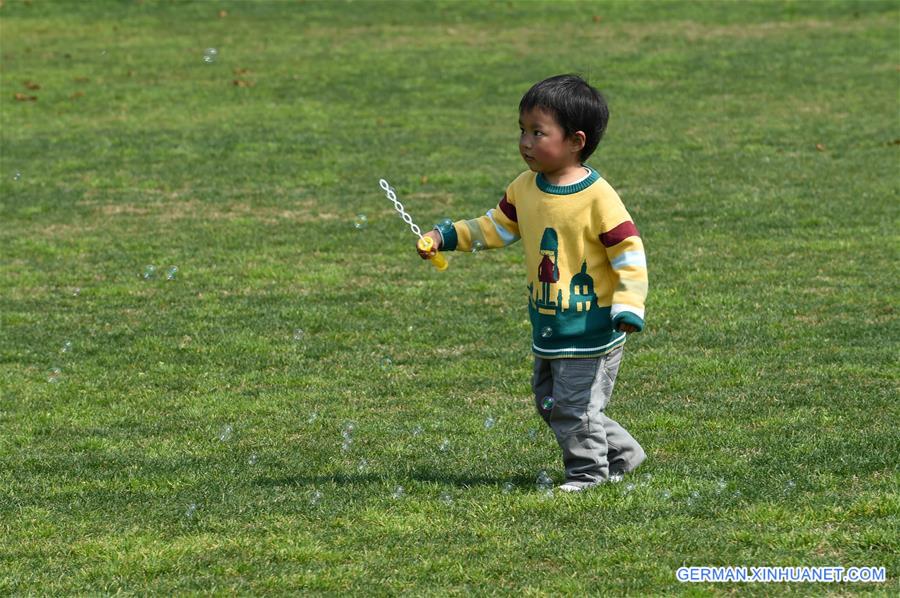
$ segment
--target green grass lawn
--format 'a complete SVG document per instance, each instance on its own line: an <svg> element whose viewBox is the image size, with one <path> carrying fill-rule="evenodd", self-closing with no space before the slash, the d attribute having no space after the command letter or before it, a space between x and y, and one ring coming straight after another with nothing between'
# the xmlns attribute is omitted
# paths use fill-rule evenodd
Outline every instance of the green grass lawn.
<svg viewBox="0 0 900 598"><path fill-rule="evenodd" d="M900 593L900 494L898 490L898 198L900 190L900 2L340 2L4 1L0 19L0 594L466 594L885 594ZM630 339L610 411L647 449L648 462L624 481L575 496L544 497L533 484L540 469L563 481L558 447L532 407L530 336L521 248L454 256L445 274L418 260L411 236L377 185L388 178L419 225L484 214L525 166L517 154L517 101L533 82L563 72L580 72L604 92L612 108L608 133L590 162L620 193L642 232L651 269L646 331ZM683 565L886 567L883 584L681 584L674 572ZM342 425L355 421L353 443L343 450ZM206 47L219 50L212 64L202 60Z"/></svg>

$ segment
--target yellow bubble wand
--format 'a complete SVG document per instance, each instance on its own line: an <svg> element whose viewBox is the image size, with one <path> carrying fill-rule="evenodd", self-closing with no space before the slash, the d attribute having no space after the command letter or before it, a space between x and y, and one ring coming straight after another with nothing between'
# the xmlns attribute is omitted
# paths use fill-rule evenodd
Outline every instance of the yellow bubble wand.
<svg viewBox="0 0 900 598"><path fill-rule="evenodd" d="M423 236L420 229L412 220L411 216L405 211L404 207L397 197L395 191L385 179L379 179L379 185L385 193L386 197L393 203L395 208L402 218L410 227L411 231L419 237L417 244L417 248L421 251L430 255L429 259L432 263L439 271L443 271L447 269L449 265L445 257L438 252L434 246L434 240L430 237Z"/></svg>

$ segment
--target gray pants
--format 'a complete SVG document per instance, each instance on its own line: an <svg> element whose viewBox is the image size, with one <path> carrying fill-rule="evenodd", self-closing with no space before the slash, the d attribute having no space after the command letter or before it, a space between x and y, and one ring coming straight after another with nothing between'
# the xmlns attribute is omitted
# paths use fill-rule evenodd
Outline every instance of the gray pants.
<svg viewBox="0 0 900 598"><path fill-rule="evenodd" d="M623 347L619 347L608 354L597 358L564 358L551 360L535 357L534 374L532 384L537 410L554 432L562 450L567 482L586 485L604 481L612 474L628 473L638 467L646 456L638 442L619 424L605 415L605 409L611 397L614 384L623 354ZM545 400L548 396L553 398L551 410L545 409Z"/></svg>

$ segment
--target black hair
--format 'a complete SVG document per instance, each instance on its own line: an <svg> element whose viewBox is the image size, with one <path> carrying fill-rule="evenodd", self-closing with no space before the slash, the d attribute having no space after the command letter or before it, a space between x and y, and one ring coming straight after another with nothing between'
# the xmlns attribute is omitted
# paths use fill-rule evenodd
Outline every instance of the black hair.
<svg viewBox="0 0 900 598"><path fill-rule="evenodd" d="M609 118L609 111L606 101L599 91L590 85L578 75L566 74L548 78L533 85L521 99L519 107L520 114L534 108L540 108L552 114L565 133L565 137L570 137L577 131L584 131L586 138L585 145L578 155L583 163L595 150L605 132Z"/></svg>

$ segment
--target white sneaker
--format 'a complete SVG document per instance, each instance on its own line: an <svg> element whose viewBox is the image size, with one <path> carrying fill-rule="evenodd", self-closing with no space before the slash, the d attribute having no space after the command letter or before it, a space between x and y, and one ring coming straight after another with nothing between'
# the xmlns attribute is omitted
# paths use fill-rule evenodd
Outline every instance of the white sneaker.
<svg viewBox="0 0 900 598"><path fill-rule="evenodd" d="M587 489L597 485L597 483L590 483L568 482L557 487L557 489L563 492L580 492Z"/></svg>

